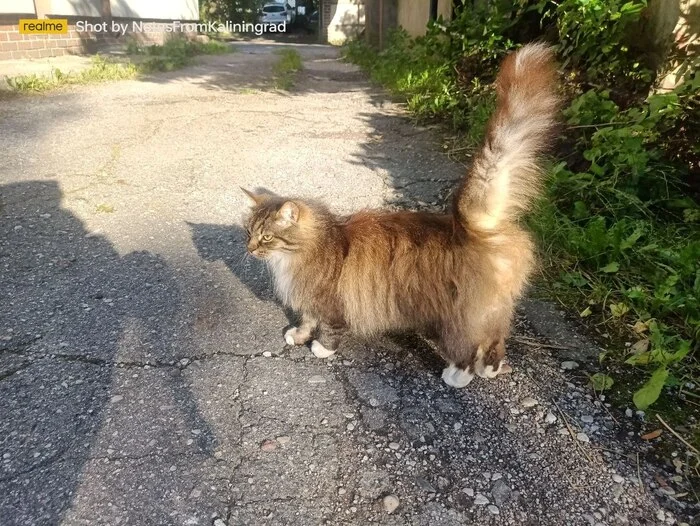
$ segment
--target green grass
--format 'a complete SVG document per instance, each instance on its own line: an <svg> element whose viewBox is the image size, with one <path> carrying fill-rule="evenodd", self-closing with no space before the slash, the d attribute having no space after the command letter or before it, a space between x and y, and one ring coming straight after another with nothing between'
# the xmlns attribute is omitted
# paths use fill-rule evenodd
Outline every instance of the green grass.
<svg viewBox="0 0 700 526"><path fill-rule="evenodd" d="M20 93L43 92L55 89L62 86L83 84L135 78L139 72L139 68L132 63L116 62L99 55L92 58L92 64L87 68L78 72L65 73L57 68L52 69L49 75L24 75L5 78L12 92Z"/></svg>
<svg viewBox="0 0 700 526"><path fill-rule="evenodd" d="M114 59L99 55L93 57L91 65L87 68L77 72L65 73L58 68L52 69L49 75L23 75L5 78L10 90L0 91L0 96L11 96L11 94L44 92L66 86L137 78L139 75L162 71L170 71L184 67L190 64L195 56L205 54L219 54L231 52L235 49L216 40L205 43L174 39L161 46L157 45L144 47L132 42L127 45L127 54L135 55L136 60L127 60Z"/></svg>
<svg viewBox="0 0 700 526"><path fill-rule="evenodd" d="M285 90L289 90L293 87L295 78L297 73L303 69L301 55L296 50L290 49L283 49L276 52L280 57L273 66L274 82L275 89Z"/></svg>

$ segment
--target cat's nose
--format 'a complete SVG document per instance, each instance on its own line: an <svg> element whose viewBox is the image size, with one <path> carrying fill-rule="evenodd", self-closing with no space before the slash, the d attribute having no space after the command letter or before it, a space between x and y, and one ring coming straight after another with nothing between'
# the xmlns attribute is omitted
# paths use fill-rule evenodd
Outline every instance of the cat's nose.
<svg viewBox="0 0 700 526"><path fill-rule="evenodd" d="M252 241L254 240L249 240L247 244L247 248L248 252L253 253L258 247L259 246L257 242Z"/></svg>

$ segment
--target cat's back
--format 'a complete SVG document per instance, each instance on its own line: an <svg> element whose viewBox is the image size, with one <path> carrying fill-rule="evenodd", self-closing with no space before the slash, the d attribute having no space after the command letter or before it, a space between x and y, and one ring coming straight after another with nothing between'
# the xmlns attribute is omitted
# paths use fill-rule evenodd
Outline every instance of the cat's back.
<svg viewBox="0 0 700 526"><path fill-rule="evenodd" d="M347 218L342 227L346 241L346 251L339 283L339 291L345 305L346 318L355 331L370 333L415 327L414 315L427 320L433 317L430 313L437 312L437 304L441 301L445 283L450 282L456 269L460 268L465 252L460 232L455 231L452 216L409 212L396 212L388 213L368 211L357 213Z"/></svg>
<svg viewBox="0 0 700 526"><path fill-rule="evenodd" d="M368 211L362 211L349 216L343 226L348 243L371 243L378 246L394 247L398 244L405 244L417 246L425 246L426 244L445 245L454 241L457 234L455 227L453 216L451 215L404 211L394 212Z"/></svg>

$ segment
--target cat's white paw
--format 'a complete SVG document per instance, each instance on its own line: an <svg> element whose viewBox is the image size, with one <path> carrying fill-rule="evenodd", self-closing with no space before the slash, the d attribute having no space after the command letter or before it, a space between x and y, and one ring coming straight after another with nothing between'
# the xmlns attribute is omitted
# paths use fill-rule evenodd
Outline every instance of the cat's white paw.
<svg viewBox="0 0 700 526"><path fill-rule="evenodd" d="M448 385L452 387L459 388L465 387L473 380L474 376L469 370L463 370L458 368L453 364L451 364L443 370L442 377L443 381Z"/></svg>
<svg viewBox="0 0 700 526"><path fill-rule="evenodd" d="M501 374L507 374L512 372L511 366L507 364L503 361L501 361L498 368L494 368L491 364L484 367L481 362L478 363L476 369L477 375L483 378L492 379Z"/></svg>
<svg viewBox="0 0 700 526"><path fill-rule="evenodd" d="M285 342L289 345L295 345L294 337L296 334L297 330L298 329L294 327L287 330L284 335Z"/></svg>
<svg viewBox="0 0 700 526"><path fill-rule="evenodd" d="M314 340L311 345L311 350L315 357L323 359L327 358L333 355L337 351L326 349L318 340Z"/></svg>

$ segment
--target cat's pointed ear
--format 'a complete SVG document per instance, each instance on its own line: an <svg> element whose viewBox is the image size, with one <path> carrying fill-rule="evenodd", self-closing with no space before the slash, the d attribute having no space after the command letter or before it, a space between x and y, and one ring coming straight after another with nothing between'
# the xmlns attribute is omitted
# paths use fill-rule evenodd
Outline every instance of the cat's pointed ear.
<svg viewBox="0 0 700 526"><path fill-rule="evenodd" d="M298 222L300 210L298 205L292 201L286 201L281 207L278 212L279 221L288 224L292 224Z"/></svg>
<svg viewBox="0 0 700 526"><path fill-rule="evenodd" d="M251 199L250 205L252 206L256 206L261 204L261 203L267 198L263 195L256 194L242 187L239 188Z"/></svg>

